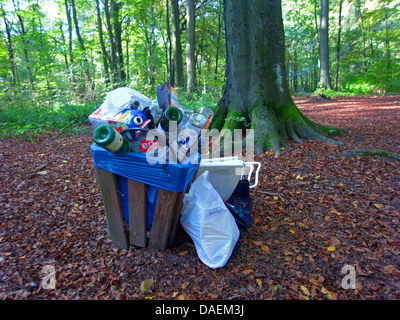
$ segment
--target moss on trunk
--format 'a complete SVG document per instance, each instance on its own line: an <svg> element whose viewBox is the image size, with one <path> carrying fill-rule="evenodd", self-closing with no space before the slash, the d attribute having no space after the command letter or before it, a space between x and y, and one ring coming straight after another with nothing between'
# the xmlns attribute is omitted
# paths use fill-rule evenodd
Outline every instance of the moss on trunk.
<svg viewBox="0 0 400 320"><path fill-rule="evenodd" d="M219 105L214 114L214 117L211 123L210 128L210 129L214 129L221 130L224 126L226 115L226 110L222 107L224 106Z"/></svg>
<svg viewBox="0 0 400 320"><path fill-rule="evenodd" d="M303 138L317 140L332 144L340 145L343 143L328 138L323 132L329 130L330 135L342 131L337 128L317 124L308 119L297 107L294 103L289 104L285 104L281 106L277 106L273 104L265 105L258 105L249 108L250 116L252 123L251 128L255 129L255 140L254 144L256 153L262 153L266 149L273 149L276 153L280 153L283 148L287 148L285 141L292 140L298 143L303 143Z"/></svg>

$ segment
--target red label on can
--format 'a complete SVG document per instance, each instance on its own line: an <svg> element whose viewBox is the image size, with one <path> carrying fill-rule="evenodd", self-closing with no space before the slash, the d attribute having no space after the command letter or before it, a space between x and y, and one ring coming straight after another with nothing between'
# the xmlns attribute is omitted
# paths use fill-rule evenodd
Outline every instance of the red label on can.
<svg viewBox="0 0 400 320"><path fill-rule="evenodd" d="M144 140L139 143L139 151L142 152L146 152L151 146L156 145L157 145L157 140Z"/></svg>

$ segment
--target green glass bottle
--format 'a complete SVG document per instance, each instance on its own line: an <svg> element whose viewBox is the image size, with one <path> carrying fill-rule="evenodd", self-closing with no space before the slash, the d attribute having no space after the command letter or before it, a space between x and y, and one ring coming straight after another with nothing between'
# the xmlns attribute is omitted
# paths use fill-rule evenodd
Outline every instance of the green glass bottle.
<svg viewBox="0 0 400 320"><path fill-rule="evenodd" d="M183 118L183 114L181 110L179 108L175 107L168 107L165 111L160 123L161 127L165 132L169 132L169 122L172 121L176 121L178 126L180 126L179 125Z"/></svg>
<svg viewBox="0 0 400 320"><path fill-rule="evenodd" d="M128 142L124 140L121 134L116 131L112 126L107 124L104 124L99 126L94 130L93 135L93 139L96 144L106 149L114 154L114 155L119 156L124 154L130 151L130 148Z"/></svg>

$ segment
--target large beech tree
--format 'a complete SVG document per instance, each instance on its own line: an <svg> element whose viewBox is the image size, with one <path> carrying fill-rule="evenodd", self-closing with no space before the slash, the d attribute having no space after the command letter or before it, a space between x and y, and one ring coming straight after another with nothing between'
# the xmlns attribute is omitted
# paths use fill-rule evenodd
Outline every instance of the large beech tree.
<svg viewBox="0 0 400 320"><path fill-rule="evenodd" d="M302 144L302 138L314 139L330 143L340 144L326 136L340 133L340 129L315 123L306 117L295 105L289 91L285 68L285 46L281 4L281 0L224 0L224 11L226 38L226 82L223 96L219 103L219 107L215 117L215 127L232 129L239 128L254 128L254 147L256 153L261 154L267 149L272 149L276 152L281 152L281 147L286 147L285 140L291 139Z"/></svg>

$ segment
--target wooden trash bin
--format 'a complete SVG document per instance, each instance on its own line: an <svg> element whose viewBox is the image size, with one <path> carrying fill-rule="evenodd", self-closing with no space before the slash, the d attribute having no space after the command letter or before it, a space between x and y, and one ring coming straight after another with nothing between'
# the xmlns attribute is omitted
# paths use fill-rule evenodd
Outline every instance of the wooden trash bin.
<svg viewBox="0 0 400 320"><path fill-rule="evenodd" d="M128 249L130 245L141 247L147 247L163 251L172 246L174 241L179 222L180 212L182 205L183 197L198 169L200 161L200 156L196 157L194 163L181 164L159 163L152 164L147 162L145 154L129 153L118 158L104 149L94 144L91 148L92 154L103 199L108 227L109 234L114 248ZM147 205L146 185L151 185L158 188L151 230L147 229L146 223L147 215L146 205ZM122 200L127 202L129 221L128 226L124 217L121 199L121 193L118 187L118 180L121 176L127 179L127 200Z"/></svg>

